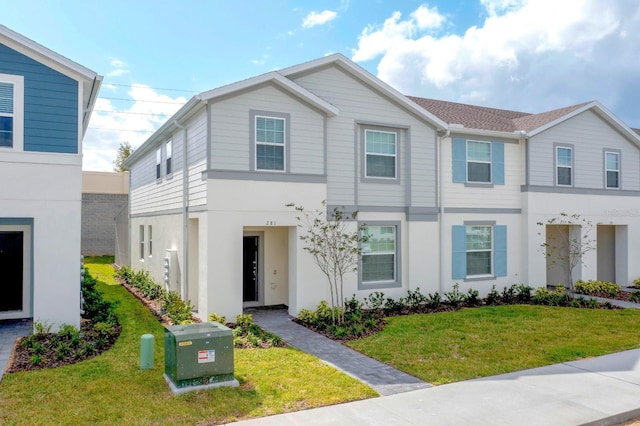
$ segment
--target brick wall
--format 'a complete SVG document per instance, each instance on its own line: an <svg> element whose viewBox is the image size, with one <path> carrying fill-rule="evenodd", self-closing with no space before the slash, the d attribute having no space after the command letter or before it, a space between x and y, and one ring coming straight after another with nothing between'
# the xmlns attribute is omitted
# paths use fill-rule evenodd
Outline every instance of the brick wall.
<svg viewBox="0 0 640 426"><path fill-rule="evenodd" d="M122 209L126 207L128 199L128 194L104 194L82 193L82 237L81 250L83 255L114 255L116 251L116 247L115 239L116 233L115 218Z"/></svg>

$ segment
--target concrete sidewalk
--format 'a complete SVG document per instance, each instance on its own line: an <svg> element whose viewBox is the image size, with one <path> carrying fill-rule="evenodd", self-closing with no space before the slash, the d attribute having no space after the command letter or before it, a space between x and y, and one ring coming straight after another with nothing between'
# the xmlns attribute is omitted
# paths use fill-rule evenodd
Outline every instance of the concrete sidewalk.
<svg viewBox="0 0 640 426"><path fill-rule="evenodd" d="M0 322L0 381L1 381L11 354L15 341L19 337L26 336L31 333L33 326L31 319L22 319L20 320L8 320Z"/></svg>
<svg viewBox="0 0 640 426"><path fill-rule="evenodd" d="M640 416L640 349L480 379L461 382L383 397L239 422L245 425L473 425L612 425Z"/></svg>

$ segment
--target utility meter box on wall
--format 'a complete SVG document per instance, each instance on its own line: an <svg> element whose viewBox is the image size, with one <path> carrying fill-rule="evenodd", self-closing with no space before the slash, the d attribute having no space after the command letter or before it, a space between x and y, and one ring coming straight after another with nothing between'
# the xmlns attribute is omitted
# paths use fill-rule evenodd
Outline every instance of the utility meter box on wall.
<svg viewBox="0 0 640 426"><path fill-rule="evenodd" d="M165 376L178 388L228 382L232 386L238 386L233 376L234 368L233 339L232 332L228 327L216 322L207 322L184 325L165 326Z"/></svg>

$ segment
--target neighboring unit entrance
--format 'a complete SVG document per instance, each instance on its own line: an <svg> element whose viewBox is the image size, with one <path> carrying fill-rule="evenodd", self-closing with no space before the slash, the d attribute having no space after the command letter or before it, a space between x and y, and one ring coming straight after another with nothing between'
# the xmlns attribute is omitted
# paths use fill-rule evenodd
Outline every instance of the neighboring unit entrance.
<svg viewBox="0 0 640 426"><path fill-rule="evenodd" d="M257 305L260 301L260 296L259 249L259 236L243 236L243 302L247 305Z"/></svg>
<svg viewBox="0 0 640 426"><path fill-rule="evenodd" d="M0 320L9 319L28 318L32 316L32 253L31 244L32 226L20 224L0 224L0 270L2 274L0 281Z"/></svg>
<svg viewBox="0 0 640 426"><path fill-rule="evenodd" d="M0 270L3 276L2 295L0 298L0 312L19 311L23 311L24 281L23 271L24 233L21 231L0 231Z"/></svg>

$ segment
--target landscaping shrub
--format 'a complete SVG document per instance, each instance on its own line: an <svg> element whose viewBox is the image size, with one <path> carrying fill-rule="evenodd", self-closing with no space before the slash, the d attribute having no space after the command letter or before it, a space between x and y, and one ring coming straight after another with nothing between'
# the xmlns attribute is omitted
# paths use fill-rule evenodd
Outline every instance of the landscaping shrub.
<svg viewBox="0 0 640 426"><path fill-rule="evenodd" d="M491 291L490 291L485 299L485 303L488 305L498 305L501 303L501 299L500 294L496 289L495 285L493 285Z"/></svg>
<svg viewBox="0 0 640 426"><path fill-rule="evenodd" d="M427 308L434 310L438 309L442 302L442 300L441 296L439 292L432 293L434 294L429 293L427 297L427 303L426 301Z"/></svg>
<svg viewBox="0 0 640 426"><path fill-rule="evenodd" d="M210 322L217 322L221 324L226 324L226 317L218 314L216 313L211 313L208 318Z"/></svg>
<svg viewBox="0 0 640 426"><path fill-rule="evenodd" d="M450 291L444 293L446 303L453 307L457 308L461 306L465 303L467 298L465 294L459 291L459 284L455 283Z"/></svg>
<svg viewBox="0 0 640 426"><path fill-rule="evenodd" d="M532 303L534 304L552 306L568 306L573 299L570 294L566 292L564 286L560 285L554 290L549 290L543 287L537 289L534 294L532 298Z"/></svg>
<svg viewBox="0 0 640 426"><path fill-rule="evenodd" d="M610 282L601 281L597 280L592 280L586 281L580 280L575 283L575 290L577 293L596 296L607 297L615 297L620 293L621 287L617 284Z"/></svg>
<svg viewBox="0 0 640 426"><path fill-rule="evenodd" d="M234 343L234 347L239 348L258 348L281 347L286 346L280 337L272 333L263 330L259 325L254 323L252 315L248 314L237 315L235 324L230 324L233 330Z"/></svg>
<svg viewBox="0 0 640 426"><path fill-rule="evenodd" d="M184 324L191 323L192 319L191 315L193 308L190 302L185 302L176 291L167 291L163 293L162 308L174 324Z"/></svg>
<svg viewBox="0 0 640 426"><path fill-rule="evenodd" d="M636 288L640 288L640 277L638 278L637 278L633 281L632 286L632 287Z"/></svg>
<svg viewBox="0 0 640 426"><path fill-rule="evenodd" d="M81 285L82 303L82 318L93 320L95 322L101 322L116 323L117 321L115 314L115 310L119 303L107 301L103 297L103 293L96 289L96 281L87 270L85 271L82 277Z"/></svg>

